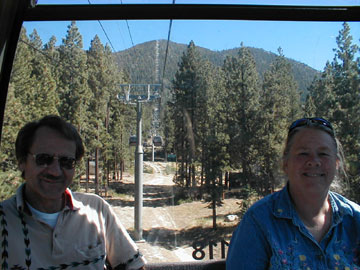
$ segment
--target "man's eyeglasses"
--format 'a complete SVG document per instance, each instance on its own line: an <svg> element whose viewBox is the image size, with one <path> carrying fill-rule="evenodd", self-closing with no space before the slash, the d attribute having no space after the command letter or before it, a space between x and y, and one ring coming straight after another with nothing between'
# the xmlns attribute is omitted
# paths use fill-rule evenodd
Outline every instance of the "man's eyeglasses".
<svg viewBox="0 0 360 270"><path fill-rule="evenodd" d="M76 159L72 157L61 156L57 156L44 153L35 154L29 153L34 159L37 166L42 167L46 167L52 164L55 159L57 159L60 165L60 167L69 170L73 169L76 165Z"/></svg>
<svg viewBox="0 0 360 270"><path fill-rule="evenodd" d="M314 118L305 118L299 119L295 121L290 125L288 133L289 133L294 129L298 127L309 125L311 123L315 123L319 125L324 126L328 128L333 131L333 128L330 122L325 119L316 117Z"/></svg>

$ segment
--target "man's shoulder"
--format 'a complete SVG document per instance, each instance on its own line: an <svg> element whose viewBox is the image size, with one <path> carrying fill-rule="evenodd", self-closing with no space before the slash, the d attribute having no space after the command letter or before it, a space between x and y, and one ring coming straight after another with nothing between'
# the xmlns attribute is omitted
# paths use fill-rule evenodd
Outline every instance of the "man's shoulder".
<svg viewBox="0 0 360 270"><path fill-rule="evenodd" d="M3 216L7 218L7 219L13 217L18 217L18 211L17 207L16 196L14 195L9 198L1 202L0 203L0 216Z"/></svg>
<svg viewBox="0 0 360 270"><path fill-rule="evenodd" d="M12 195L11 197L0 202L0 207L8 209L10 207L16 207L16 195Z"/></svg>
<svg viewBox="0 0 360 270"><path fill-rule="evenodd" d="M103 198L96 194L92 193L88 193L82 192L72 191L72 194L74 198L77 198L87 200L85 199L94 200L103 200Z"/></svg>
<svg viewBox="0 0 360 270"><path fill-rule="evenodd" d="M101 208L106 207L109 205L103 198L98 195L90 193L76 192L72 192L72 196L73 202L75 205L80 203L81 205L88 206L96 208Z"/></svg>

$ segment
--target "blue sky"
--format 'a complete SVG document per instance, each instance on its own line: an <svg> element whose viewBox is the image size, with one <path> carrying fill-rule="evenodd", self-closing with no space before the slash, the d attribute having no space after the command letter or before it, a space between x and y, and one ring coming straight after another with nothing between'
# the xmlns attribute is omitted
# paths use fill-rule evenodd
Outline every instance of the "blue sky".
<svg viewBox="0 0 360 270"><path fill-rule="evenodd" d="M334 54L333 49L337 47L336 42L336 37L342 28L342 22L292 22L248 21L211 21L173 20L170 41L186 44L193 40L197 46L217 51L239 47L242 41L245 46L260 48L276 53L278 48L281 47L285 56L301 62L319 70L323 69L327 60L332 61ZM101 21L107 35L115 51L119 51L132 47L132 41L135 45L143 42L160 39L167 39L169 27L169 20L129 20L127 21ZM55 35L59 44L66 35L67 27L71 22L24 22L29 35L35 28L45 44L51 36ZM104 44L109 42L98 21L78 21L77 25L82 35L85 49L87 49L92 39L97 34ZM360 5L360 0L333 0L329 1L321 0L316 1L294 0L291 4L318 5ZM360 22L349 22L354 43L360 45ZM44 1L38 0L39 4L44 3L68 3L88 4L87 0L70 1L60 0ZM264 4L270 1L248 0L240 2L247 4ZM219 1L213 0L208 0L207 3L238 3L241 1L227 0ZM91 4L102 3L119 3L121 0L101 1L90 0ZM142 1L142 2L161 3L172 3L172 0L154 1ZM176 3L194 3L194 0L177 0ZM272 4L289 4L289 1L278 0ZM122 0L123 3L139 3L140 1ZM204 3L204 1L197 1L197 3Z"/></svg>

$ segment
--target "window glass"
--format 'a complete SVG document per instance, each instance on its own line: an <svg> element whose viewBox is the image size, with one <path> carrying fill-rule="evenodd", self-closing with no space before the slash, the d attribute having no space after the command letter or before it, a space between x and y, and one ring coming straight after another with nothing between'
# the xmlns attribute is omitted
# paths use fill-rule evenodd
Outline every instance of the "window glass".
<svg viewBox="0 0 360 270"><path fill-rule="evenodd" d="M87 154L78 170L77 181L72 189L98 193L109 201L132 236L136 238L134 214L134 182L139 172L135 170L137 136L141 136L144 165L142 177L144 198L142 211L140 248L149 262L170 262L224 258L232 232L244 213L254 201L279 189L287 182L279 167L288 126L296 118L315 115L329 119L337 130L347 155L352 186L341 187L338 191L360 203L359 176L355 173L360 167L358 156L360 140L356 127L360 127L358 78L359 72L360 22L307 22L176 20L121 20L117 21L25 22L19 41L10 83L2 139L2 168L14 173L16 169L12 148L18 127L26 121L50 113L60 114L78 126L87 147ZM334 5L340 1L301 1L302 5ZM95 175L95 152L100 145L99 175ZM357 5L360 1L341 1L341 5ZM208 3L232 4L236 1L208 1ZM92 0L72 2L83 4L101 2ZM138 126L140 110L142 119L140 134ZM123 0L105 3L135 3ZM346 103L342 97L346 94L352 102ZM93 183L96 176L100 179L98 187ZM242 4L255 4L255 1L243 1ZM268 4L268 1L256 1L256 4ZM56 3L38 0L39 4ZM289 1L272 1L282 5ZM71 1L56 1L67 5ZM179 0L175 3L191 3Z"/></svg>

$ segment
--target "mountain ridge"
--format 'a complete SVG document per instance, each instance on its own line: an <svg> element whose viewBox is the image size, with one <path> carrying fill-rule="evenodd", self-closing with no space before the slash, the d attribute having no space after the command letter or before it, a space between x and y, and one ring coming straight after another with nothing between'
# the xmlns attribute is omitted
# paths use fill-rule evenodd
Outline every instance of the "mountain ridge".
<svg viewBox="0 0 360 270"><path fill-rule="evenodd" d="M124 69L129 73L132 83L164 83L164 85L170 86L172 80L178 68L178 64L182 56L188 45L169 41L168 54L166 58L165 77L162 76L164 67L167 40L153 40L142 43L130 48L115 53L117 62L120 68ZM303 97L306 95L308 88L316 75L320 74L320 71L298 61L285 57L289 62L292 68L294 78L298 85ZM218 67L223 65L226 56L236 56L240 47L218 51L214 51L200 46L196 46L200 56L208 60L213 64ZM254 57L257 69L261 78L266 70L268 70L271 64L276 58L277 54L265 50L260 48L247 47Z"/></svg>

